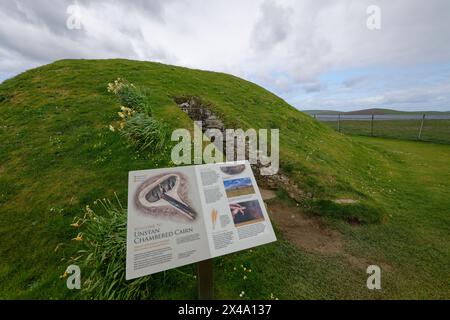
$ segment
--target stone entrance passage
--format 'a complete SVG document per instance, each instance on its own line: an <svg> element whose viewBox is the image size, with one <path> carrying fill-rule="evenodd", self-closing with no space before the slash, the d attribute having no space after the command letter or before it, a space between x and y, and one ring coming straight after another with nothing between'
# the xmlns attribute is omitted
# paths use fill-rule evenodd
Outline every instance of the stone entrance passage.
<svg viewBox="0 0 450 320"><path fill-rule="evenodd" d="M193 121L202 121L202 130L204 134L209 129L217 129L221 131L224 140L222 145L217 145L215 146L225 154L226 137L224 124L217 115L211 111L207 103L203 102L200 98L194 97L179 97L174 99L182 111L186 113ZM281 188L285 190L289 195L289 196L297 201L301 201L312 196L312 195L300 189L296 183L287 175L279 171L273 175L261 175L260 171L263 166L259 160L256 164L251 164L252 169L260 187L274 190ZM248 145L246 148L246 159L248 159ZM227 128L231 130L236 128ZM213 139L210 141L214 143Z"/></svg>
<svg viewBox="0 0 450 320"><path fill-rule="evenodd" d="M224 146L226 142L225 139L225 127L222 121L199 99L194 97L175 98L175 101L183 112L184 112L194 121L201 121L202 125L202 132L210 138L212 143L214 143L214 137L209 136L206 131L210 129L216 129L221 131L224 140L223 145L215 144L216 148L225 154Z"/></svg>

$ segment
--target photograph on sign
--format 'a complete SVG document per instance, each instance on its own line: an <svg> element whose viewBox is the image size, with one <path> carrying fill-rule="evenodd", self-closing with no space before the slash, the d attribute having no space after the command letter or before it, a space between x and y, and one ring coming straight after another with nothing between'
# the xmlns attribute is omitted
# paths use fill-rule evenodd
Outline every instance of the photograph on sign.
<svg viewBox="0 0 450 320"><path fill-rule="evenodd" d="M222 164L209 164L194 166L136 171L129 172L127 236L126 280L132 279L204 260L276 241L275 235L249 163L243 161L238 163Z"/></svg>
<svg viewBox="0 0 450 320"><path fill-rule="evenodd" d="M254 190L252 182L250 178L248 177L244 177L246 178L241 178L228 180L224 180L224 184L227 196L228 197L230 198L248 194L253 194Z"/></svg>

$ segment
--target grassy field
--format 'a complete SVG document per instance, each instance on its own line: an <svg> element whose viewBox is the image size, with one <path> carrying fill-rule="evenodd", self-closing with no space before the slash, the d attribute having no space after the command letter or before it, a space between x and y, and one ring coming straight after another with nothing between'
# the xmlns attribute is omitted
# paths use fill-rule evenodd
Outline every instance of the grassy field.
<svg viewBox="0 0 450 320"><path fill-rule="evenodd" d="M419 133L421 124L421 120L375 120L373 127L373 136L385 137L399 139L414 140L418 140ZM420 140L425 141L450 144L450 120L425 120ZM370 121L345 120L340 122L340 132L347 134L371 136L371 126ZM323 123L332 128L338 130L338 121L324 121Z"/></svg>
<svg viewBox="0 0 450 320"><path fill-rule="evenodd" d="M107 128L117 118L118 102L106 90L107 84L120 76L150 90L149 102L153 107L155 116L172 128L192 128L192 122L175 104L174 97L194 95L205 99L230 128L280 128L280 155L282 170L297 182L298 186L326 204L313 206L311 212L323 216L327 223L342 233L346 252L367 262L386 265L388 270L383 275L383 291L377 292L366 290L366 270L350 263L344 254L327 255L305 251L294 246L278 231L279 242L215 260L217 298L238 298L242 290L247 298L374 298L449 298L448 262L450 258L449 219L450 200L446 193L450 187L449 170L450 146L359 137L349 137L338 133L292 107L279 98L256 85L229 75L188 69L153 63L118 60L64 60L26 72L0 84L0 298L79 298L81 293L67 290L64 280L59 279L68 264L68 259L76 254L77 245L69 240L77 235L69 226L74 216L80 215L83 208L100 198L113 198L115 191L125 204L128 171L170 166L170 146L156 154L139 154L130 149L124 139ZM153 289L147 298L196 298L196 283L193 265L148 277ZM344 218L357 214L371 223L352 227ZM348 197L359 201L357 205L337 205L328 200Z"/></svg>
<svg viewBox="0 0 450 320"><path fill-rule="evenodd" d="M373 195L381 201L388 214L388 218L383 224L352 226L339 220L328 219L327 222L343 234L346 252L368 264L382 265L382 290L378 292L369 291L365 287L366 274L364 269L346 259L344 254L329 255L307 252L294 247L279 234L281 240L274 244L255 249L251 252L235 254L217 260L218 275L216 274L219 297L226 298L234 295L242 289L246 291L251 298L267 298L272 291L276 297L289 299L293 298L304 299L326 298L333 299L347 298L358 299L365 298L388 299L408 298L417 299L450 297L450 270L448 264L450 260L450 199L447 195L450 185L450 146L426 143L363 137L353 138L368 147L383 153L390 159L384 179L379 178L379 188L373 190ZM250 281L239 279L243 272L240 268L241 264L253 270ZM235 266L238 271L232 271Z"/></svg>

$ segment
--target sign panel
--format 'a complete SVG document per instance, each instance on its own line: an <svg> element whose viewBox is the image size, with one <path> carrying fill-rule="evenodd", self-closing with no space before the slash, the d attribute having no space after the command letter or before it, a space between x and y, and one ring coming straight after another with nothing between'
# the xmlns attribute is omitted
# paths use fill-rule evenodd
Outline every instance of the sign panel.
<svg viewBox="0 0 450 320"><path fill-rule="evenodd" d="M249 163L243 160L242 162L235 162L129 172L127 240L126 280L132 279L234 252L276 241L274 232Z"/></svg>

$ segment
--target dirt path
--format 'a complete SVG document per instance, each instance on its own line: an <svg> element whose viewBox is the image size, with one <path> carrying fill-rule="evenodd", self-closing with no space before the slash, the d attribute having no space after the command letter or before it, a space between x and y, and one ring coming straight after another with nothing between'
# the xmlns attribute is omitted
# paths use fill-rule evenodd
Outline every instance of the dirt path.
<svg viewBox="0 0 450 320"><path fill-rule="evenodd" d="M372 261L362 257L356 257L345 251L343 238L341 233L331 228L319 217L309 216L302 212L301 208L291 205L271 197L267 202L267 206L273 221L278 227L289 242L300 248L313 253L318 253L326 255L339 255L344 259L352 266L359 269L366 269L369 265L374 264L380 265L384 271L389 271L393 268L388 264L384 262Z"/></svg>
<svg viewBox="0 0 450 320"><path fill-rule="evenodd" d="M299 208L287 205L277 201L273 202L269 202L268 207L271 216L275 223L280 229L288 240L295 245L309 251L331 254L342 253L343 251L343 246L342 237L340 233L330 228L322 222L320 218L307 216L301 212Z"/></svg>

